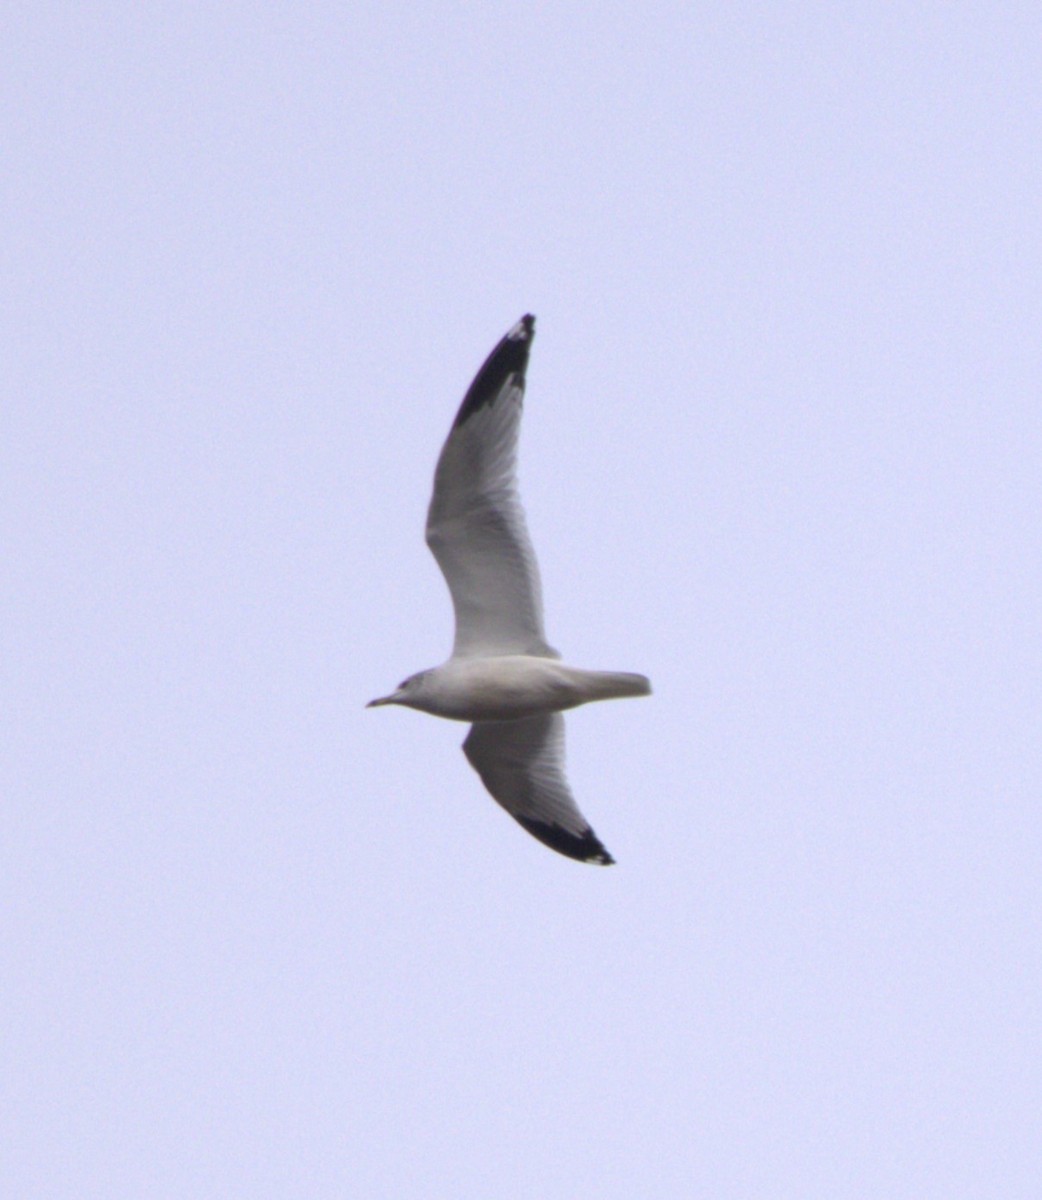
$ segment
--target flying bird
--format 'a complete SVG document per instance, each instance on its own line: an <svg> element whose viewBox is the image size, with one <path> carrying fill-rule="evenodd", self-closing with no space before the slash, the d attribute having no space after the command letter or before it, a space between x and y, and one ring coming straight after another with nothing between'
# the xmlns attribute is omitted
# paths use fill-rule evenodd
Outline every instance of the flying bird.
<svg viewBox="0 0 1042 1200"><path fill-rule="evenodd" d="M536 319L528 313L507 332L480 368L461 404L439 458L427 517L426 540L448 583L455 612L455 639L451 657L443 664L407 677L392 694L371 701L367 706L402 705L442 717L473 723L462 749L494 799L531 834L556 851L579 861L608 865L614 861L579 810L564 775L564 711L590 701L651 694L649 679L638 673L587 670L565 665L545 637L539 572L518 493L516 470L517 448L527 365Z"/></svg>

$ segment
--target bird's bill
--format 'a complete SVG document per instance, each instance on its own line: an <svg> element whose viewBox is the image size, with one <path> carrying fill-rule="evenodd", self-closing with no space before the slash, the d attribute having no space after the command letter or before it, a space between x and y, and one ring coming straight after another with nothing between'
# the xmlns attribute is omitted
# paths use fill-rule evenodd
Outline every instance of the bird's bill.
<svg viewBox="0 0 1042 1200"><path fill-rule="evenodd" d="M397 702L398 693L396 692L387 696L374 699L367 703L367 708L392 704Z"/></svg>

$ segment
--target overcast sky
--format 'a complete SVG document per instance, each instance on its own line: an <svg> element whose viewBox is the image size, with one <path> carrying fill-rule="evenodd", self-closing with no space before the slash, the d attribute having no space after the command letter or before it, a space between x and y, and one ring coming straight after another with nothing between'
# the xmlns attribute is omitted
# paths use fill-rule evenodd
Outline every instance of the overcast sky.
<svg viewBox="0 0 1042 1200"><path fill-rule="evenodd" d="M1042 15L1036 4L224 3L8 3L2 21L2 312L0 860L0 1191L19 1200L701 1198L708 1200L1037 1200L1042 1168L1042 568ZM577 665L647 672L656 694L568 715L569 774L579 803L619 865L603 870L565 860L528 837L491 801L459 750L464 726L365 702L449 653L452 608L421 533L436 455L469 379L501 334L526 310L538 315L522 435L521 486L543 575L549 640Z"/></svg>

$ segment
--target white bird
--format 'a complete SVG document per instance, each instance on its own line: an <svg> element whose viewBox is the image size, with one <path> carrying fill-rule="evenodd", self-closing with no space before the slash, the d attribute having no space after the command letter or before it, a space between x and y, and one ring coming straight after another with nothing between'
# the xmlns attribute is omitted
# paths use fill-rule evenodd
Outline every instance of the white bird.
<svg viewBox="0 0 1042 1200"><path fill-rule="evenodd" d="M482 365L464 398L438 460L425 537L446 579L454 604L456 627L452 656L442 665L410 676L390 695L372 700L367 707L395 704L474 724L463 744L464 753L495 800L530 833L555 850L574 859L606 865L614 861L577 807L564 775L564 722L560 712L594 700L646 695L651 691L649 680L641 674L585 670L565 665L545 639L540 578L517 489L516 458L527 362L534 333L534 317L526 314L509 330Z"/></svg>

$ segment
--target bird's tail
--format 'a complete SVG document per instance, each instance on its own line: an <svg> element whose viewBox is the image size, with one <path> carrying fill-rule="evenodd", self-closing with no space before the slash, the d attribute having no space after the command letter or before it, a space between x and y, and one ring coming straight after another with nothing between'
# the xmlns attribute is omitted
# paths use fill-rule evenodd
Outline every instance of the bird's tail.
<svg viewBox="0 0 1042 1200"><path fill-rule="evenodd" d="M584 681L591 694L588 698L597 700L643 696L651 694L651 684L647 677L639 673L604 671L589 671L583 673L586 677Z"/></svg>

